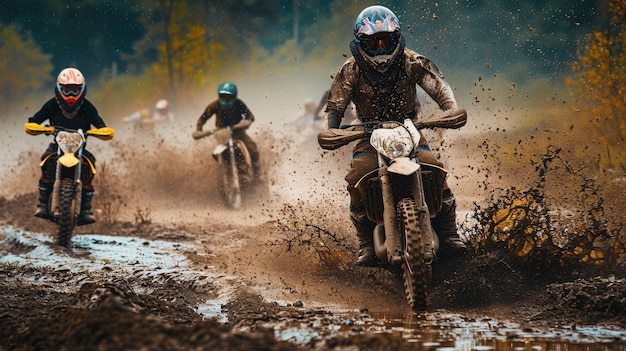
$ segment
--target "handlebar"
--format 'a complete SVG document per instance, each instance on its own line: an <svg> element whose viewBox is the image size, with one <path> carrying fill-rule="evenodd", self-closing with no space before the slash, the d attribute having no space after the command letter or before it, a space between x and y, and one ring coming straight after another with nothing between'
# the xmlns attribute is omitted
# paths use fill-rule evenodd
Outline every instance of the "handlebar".
<svg viewBox="0 0 626 351"><path fill-rule="evenodd" d="M338 128L328 129L323 131L318 134L318 142L321 147L326 150L333 150L357 140L363 139L369 136L373 130L385 124L402 124L396 121L370 121L354 125L345 125ZM460 108L456 108L445 111L426 120L415 123L414 124L417 129L432 128L436 128L457 129L465 125L467 120L467 113L465 109Z"/></svg>
<svg viewBox="0 0 626 351"><path fill-rule="evenodd" d="M45 126L37 123L29 122L24 125L25 132L30 135L34 135L47 134L45 135L55 134L59 131L75 132L79 131L77 130L60 126ZM86 130L86 135L94 136L102 140L110 140L114 138L115 132L114 128L106 127L101 128Z"/></svg>

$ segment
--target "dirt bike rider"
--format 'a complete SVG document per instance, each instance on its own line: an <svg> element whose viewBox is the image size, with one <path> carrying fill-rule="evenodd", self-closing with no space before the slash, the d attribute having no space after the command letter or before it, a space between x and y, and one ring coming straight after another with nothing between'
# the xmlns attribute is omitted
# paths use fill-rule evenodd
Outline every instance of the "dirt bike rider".
<svg viewBox="0 0 626 351"><path fill-rule="evenodd" d="M87 89L84 76L77 68L65 68L58 75L54 91L55 97L47 101L38 112L28 119L28 122L40 124L48 119L50 126L59 126L72 129L81 129L85 131L90 130L92 125L97 128L107 127L105 123L93 104L85 98ZM48 200L52 192L56 169L56 157L58 145L54 140L40 158L44 163L42 167L42 175L39 181L39 202L34 216L49 219L48 206ZM91 201L95 192L92 182L94 175L91 170L90 163L95 168L96 160L93 154L84 149L82 154L88 161L83 163L82 176L83 188L79 221L85 224L94 223L96 220L92 212Z"/></svg>
<svg viewBox="0 0 626 351"><path fill-rule="evenodd" d="M247 106L242 100L237 98L237 86L231 82L222 82L218 87L218 98L209 104L197 122L196 132L201 132L204 125L211 116L216 115L216 128L220 128L231 127L233 134L233 138L243 141L247 148L251 156L253 171L256 179L260 178L260 165L258 148L256 144L246 133L247 128L249 128L255 118L253 114Z"/></svg>
<svg viewBox="0 0 626 351"><path fill-rule="evenodd" d="M128 116L123 118L123 122L136 122L142 124L151 124L172 121L174 120L174 116L170 111L170 106L168 101L164 99L159 99L155 105L153 113L147 108L137 111L132 114Z"/></svg>
<svg viewBox="0 0 626 351"><path fill-rule="evenodd" d="M439 106L443 111L456 108L457 104L451 89L436 66L427 58L405 47L405 42L398 19L392 11L382 6L371 6L363 10L357 17L354 28L354 38L350 45L352 56L342 66L334 77L328 98L325 118L327 128L339 128L342 122L342 117L350 102L354 102L360 121L385 120L394 120L401 122L407 117L417 121L419 108L416 85L420 86ZM366 174L378 167L376 152L367 140L361 140L354 146L351 169L345 178L350 196L350 217L355 227L359 241L359 256L356 264L364 266L374 265L377 259L373 246L373 231L375 224L368 220L360 192L354 185ZM445 183L443 195L443 205L441 210L431 222L440 239L442 253L463 254L467 252L467 248L457 233L455 196ZM421 163L431 164L440 167L444 166L432 153L426 140L422 138L418 147L418 157Z"/></svg>

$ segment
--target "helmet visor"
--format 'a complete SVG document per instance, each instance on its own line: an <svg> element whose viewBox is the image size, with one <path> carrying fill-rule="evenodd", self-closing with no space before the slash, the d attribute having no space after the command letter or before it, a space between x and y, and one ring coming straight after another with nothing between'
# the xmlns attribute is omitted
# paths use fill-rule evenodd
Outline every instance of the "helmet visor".
<svg viewBox="0 0 626 351"><path fill-rule="evenodd" d="M83 88L83 86L82 85L74 84L58 84L58 87L60 91L63 95L68 96L73 95L71 96L76 96L80 94Z"/></svg>
<svg viewBox="0 0 626 351"><path fill-rule="evenodd" d="M368 55L373 56L384 54L388 54L394 51L397 46L399 42L399 32L388 33L390 32L386 32L384 33L379 33L372 35L360 35L358 38L361 49L365 51Z"/></svg>

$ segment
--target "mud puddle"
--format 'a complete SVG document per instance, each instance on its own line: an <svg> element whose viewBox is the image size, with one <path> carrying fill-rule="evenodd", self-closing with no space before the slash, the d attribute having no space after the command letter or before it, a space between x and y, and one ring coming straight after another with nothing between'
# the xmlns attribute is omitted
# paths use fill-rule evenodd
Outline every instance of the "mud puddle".
<svg viewBox="0 0 626 351"><path fill-rule="evenodd" d="M415 315L399 303L397 308L368 309L356 310L339 305L326 305L322 302L301 300L289 301L266 299L273 293L264 294L262 286L252 286L246 277L229 274L217 266L204 263L198 266L198 257L213 255L202 241L187 240L183 241L156 240L127 236L113 236L101 234L80 234L73 237L74 248L70 251L59 248L48 235L3 226L0 232L0 264L15 270L5 279L18 282L23 286L52 287L56 292L75 293L82 291L90 284L107 285L113 284L119 290L125 286L118 281L133 282L121 296L150 295L163 295L170 304L184 304L192 313L179 319L213 319L243 333L250 333L263 328L270 329L275 339L309 349L352 349L339 347L340 343L353 338L359 338L350 345L371 341L371 345L405 345L406 349L431 350L625 350L626 331L615 327L571 325L536 328L471 312L452 313L442 308ZM262 296L267 295L265 300L248 302L239 295L239 290L253 290ZM252 305L247 309L240 309L243 304ZM16 274L21 268L25 274Z"/></svg>

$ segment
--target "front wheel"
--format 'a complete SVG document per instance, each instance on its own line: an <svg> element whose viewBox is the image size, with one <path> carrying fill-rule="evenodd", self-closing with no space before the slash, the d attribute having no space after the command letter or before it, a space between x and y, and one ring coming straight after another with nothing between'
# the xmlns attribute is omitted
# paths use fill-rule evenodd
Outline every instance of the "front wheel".
<svg viewBox="0 0 626 351"><path fill-rule="evenodd" d="M412 199L405 198L399 202L397 210L401 232L403 239L403 274L404 286L408 304L415 310L422 310L426 309L427 301L427 293L428 283L430 280L429 271L426 266L424 256L424 245L420 231L418 208Z"/></svg>
<svg viewBox="0 0 626 351"><path fill-rule="evenodd" d="M240 208L242 203L242 198L241 187L239 181L239 176L238 171L236 166L233 167L229 162L225 162L221 164L222 180L221 190L223 198L227 206L231 208L236 209Z"/></svg>
<svg viewBox="0 0 626 351"><path fill-rule="evenodd" d="M60 208L60 215L58 221L58 245L70 248L72 234L76 224L76 210L75 196L76 184L72 179L66 178L61 181Z"/></svg>

